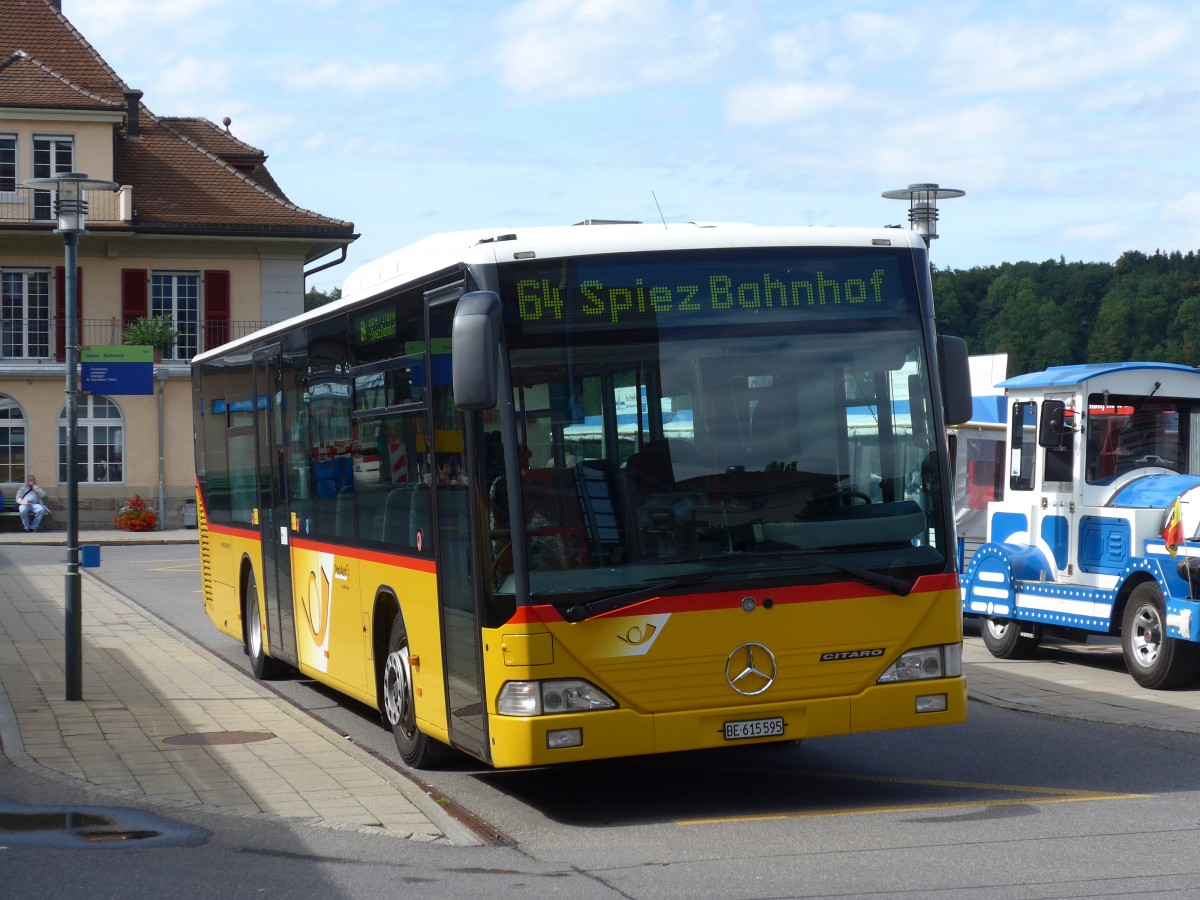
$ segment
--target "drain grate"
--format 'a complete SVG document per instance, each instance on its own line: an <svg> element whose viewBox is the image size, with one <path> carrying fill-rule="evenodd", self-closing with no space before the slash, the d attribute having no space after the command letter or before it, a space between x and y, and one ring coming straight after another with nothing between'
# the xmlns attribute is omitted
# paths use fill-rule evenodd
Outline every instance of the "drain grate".
<svg viewBox="0 0 1200 900"><path fill-rule="evenodd" d="M200 746L242 744L268 740L276 737L273 733L265 732L225 731L203 733L185 734L167 738L162 742L174 745Z"/></svg>

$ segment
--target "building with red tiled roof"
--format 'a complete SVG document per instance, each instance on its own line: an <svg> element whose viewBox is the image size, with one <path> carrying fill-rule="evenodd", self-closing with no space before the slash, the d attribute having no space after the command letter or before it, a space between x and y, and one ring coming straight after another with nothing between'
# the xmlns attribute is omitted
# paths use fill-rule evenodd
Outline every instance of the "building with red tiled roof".
<svg viewBox="0 0 1200 900"><path fill-rule="evenodd" d="M28 180L75 172L118 185L117 191L89 191L87 231L78 241L77 318L84 363L79 402L79 527L111 527L114 511L133 493L160 507L167 526L178 526L188 514L194 486L189 359L196 353L302 311L306 273L339 262L356 236L352 223L304 209L289 200L266 167L267 155L206 118L157 117L142 101L143 93L128 86L63 14L61 0L1 0L0 5L0 486L11 512L13 492L31 472L48 491L52 510L65 493L66 469L64 400L66 287L63 237L56 233L52 193L25 185ZM123 379L99 375L87 362L102 347L122 345L125 326L140 317L169 316L178 333L148 387L163 397L133 393ZM0 515L0 527L13 524L11 516Z"/></svg>

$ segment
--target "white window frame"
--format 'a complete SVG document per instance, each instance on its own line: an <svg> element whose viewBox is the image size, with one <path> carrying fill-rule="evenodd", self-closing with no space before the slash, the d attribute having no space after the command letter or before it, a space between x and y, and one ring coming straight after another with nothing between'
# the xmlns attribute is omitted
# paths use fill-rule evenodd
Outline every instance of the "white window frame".
<svg viewBox="0 0 1200 900"><path fill-rule="evenodd" d="M119 405L109 396L81 395L77 409L77 465L82 471L78 484L124 484L126 479L127 430L123 413ZM65 484L66 466L66 408L64 405L58 417L56 474L59 484ZM114 415L96 415L97 407L116 413ZM103 429L105 440L97 443L96 438L99 429ZM113 465L119 467L118 478L111 477ZM117 441L112 440L111 429L116 429Z"/></svg>
<svg viewBox="0 0 1200 900"><path fill-rule="evenodd" d="M21 404L13 397L0 393L0 439L0 478L0 483L9 484L19 484L24 482L29 461L28 436L28 425ZM14 452L19 450L20 461L19 465L13 462ZM19 443L13 440L14 433L19 431L20 437Z"/></svg>
<svg viewBox="0 0 1200 900"><path fill-rule="evenodd" d="M201 272L188 270L155 270L150 273L149 317L169 316L179 335L175 346L162 354L163 358L189 360L199 352L199 344L201 316ZM179 289L186 284L191 287L191 296Z"/></svg>
<svg viewBox="0 0 1200 900"><path fill-rule="evenodd" d="M0 267L0 281L7 281L10 275L22 276L20 303L21 308L10 313L6 305L9 300L0 289L0 316L4 333L0 337L0 358L39 359L51 358L53 354L51 327L51 283L50 270L44 268ZM31 307L30 276L41 276L44 281L44 311ZM9 344L7 331L12 328L14 332L20 327L21 338L19 352L11 352L14 348ZM41 344L36 344L31 337L31 326L36 323L41 325Z"/></svg>
<svg viewBox="0 0 1200 900"><path fill-rule="evenodd" d="M74 136L62 134L33 134L32 139L31 165L34 178L51 177L73 171L76 153ZM31 216L32 221L53 221L55 217L50 191L34 190L33 195L33 205ZM51 155L48 164L39 164L38 159L39 152L47 152ZM39 204L50 203L48 215L38 216ZM64 162L60 160L59 154L64 148L58 145L64 145L69 153L69 159Z"/></svg>

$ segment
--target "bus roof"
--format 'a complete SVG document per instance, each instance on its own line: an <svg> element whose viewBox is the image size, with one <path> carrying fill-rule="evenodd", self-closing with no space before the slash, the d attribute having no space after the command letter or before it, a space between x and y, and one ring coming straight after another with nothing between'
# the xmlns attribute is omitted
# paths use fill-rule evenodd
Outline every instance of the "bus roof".
<svg viewBox="0 0 1200 900"><path fill-rule="evenodd" d="M692 222L667 225L642 223L482 229L434 235L359 267L348 277L343 286L343 299L361 299L401 285L423 273L432 273L460 263L490 263L522 258L552 258L617 252L767 246L872 246L872 240L888 240L894 245L923 246L914 232L893 228L844 228L805 226L759 226L742 223L705 223Z"/></svg>
<svg viewBox="0 0 1200 900"><path fill-rule="evenodd" d="M1019 389L1049 387L1065 387L1077 385L1093 378L1116 373L1146 369L1200 375L1200 371L1188 366L1169 363L1147 362L1124 362L1122 363L1100 363L1053 367L1040 372L1030 373L1013 377L999 383L997 387L1008 389Z"/></svg>
<svg viewBox="0 0 1200 900"><path fill-rule="evenodd" d="M192 362L199 362L270 335L396 289L425 276L441 272L458 265L484 265L520 259L546 259L607 253L751 247L859 247L888 246L926 249L918 233L894 226L869 228L817 226L759 226L742 223L712 223L690 222L667 224L630 223L481 229L435 234L359 267L344 282L342 299L197 355Z"/></svg>

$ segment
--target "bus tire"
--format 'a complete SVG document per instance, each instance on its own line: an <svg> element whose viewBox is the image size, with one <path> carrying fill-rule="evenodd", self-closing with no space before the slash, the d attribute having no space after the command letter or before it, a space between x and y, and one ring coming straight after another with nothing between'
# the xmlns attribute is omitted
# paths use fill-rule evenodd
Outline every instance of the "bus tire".
<svg viewBox="0 0 1200 900"><path fill-rule="evenodd" d="M995 658L1014 660L1031 658L1040 643L1040 636L1029 637L1021 634L1021 623L1014 620L1000 618L982 617L980 623L980 634L987 649Z"/></svg>
<svg viewBox="0 0 1200 900"><path fill-rule="evenodd" d="M249 659L251 672L256 680L270 680L280 678L285 672L287 667L278 661L267 655L264 649L263 630L259 604L259 594L255 577L252 571L248 575L244 599L245 651Z"/></svg>
<svg viewBox="0 0 1200 900"><path fill-rule="evenodd" d="M1122 618L1122 650L1129 673L1140 686L1150 689L1168 689L1180 686L1195 676L1200 658L1200 644L1166 636L1166 607L1158 584L1146 581L1136 587L1131 594Z"/></svg>
<svg viewBox="0 0 1200 900"><path fill-rule="evenodd" d="M397 615L393 621L389 637L382 683L382 709L385 720L390 728L400 757L408 765L415 769L427 769L436 768L442 756L438 743L420 731L415 720L415 700L406 629L401 615Z"/></svg>

